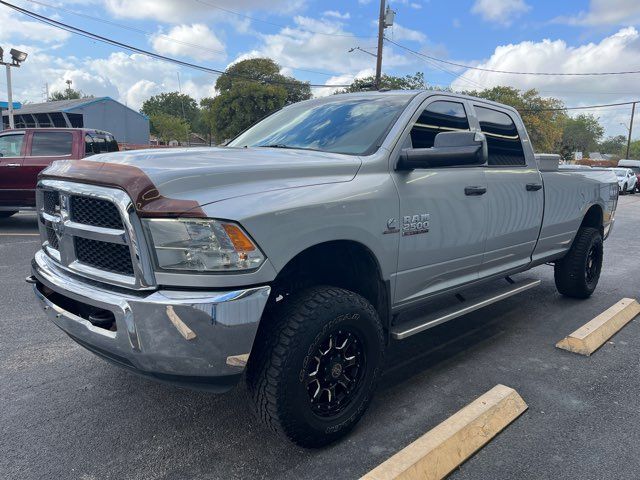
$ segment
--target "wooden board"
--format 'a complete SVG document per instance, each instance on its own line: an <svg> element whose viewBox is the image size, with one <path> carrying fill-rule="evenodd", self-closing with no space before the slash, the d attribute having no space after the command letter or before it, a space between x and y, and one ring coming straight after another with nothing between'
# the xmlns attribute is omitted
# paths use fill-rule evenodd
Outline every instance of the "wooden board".
<svg viewBox="0 0 640 480"><path fill-rule="evenodd" d="M610 338L640 313L640 305L636 300L628 298L623 299L556 344L556 347L562 349L583 355L589 356L598 349Z"/></svg>
<svg viewBox="0 0 640 480"><path fill-rule="evenodd" d="M498 385L453 415L361 478L361 480L432 480L441 479L445 477L487 443L496 435L528 409L525 402L515 390L503 385Z"/></svg>
<svg viewBox="0 0 640 480"><path fill-rule="evenodd" d="M181 335L187 340L192 340L196 338L196 334L184 323L176 313L172 305L168 305L166 308L166 312L168 317L172 323L176 328Z"/></svg>

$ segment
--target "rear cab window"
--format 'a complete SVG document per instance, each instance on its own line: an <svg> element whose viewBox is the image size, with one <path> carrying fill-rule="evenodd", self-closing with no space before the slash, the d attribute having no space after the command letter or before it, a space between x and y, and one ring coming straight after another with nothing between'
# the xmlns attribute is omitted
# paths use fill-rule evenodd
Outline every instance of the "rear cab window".
<svg viewBox="0 0 640 480"><path fill-rule="evenodd" d="M73 132L57 132L35 131L32 138L30 156L69 156L72 154L73 142Z"/></svg>
<svg viewBox="0 0 640 480"><path fill-rule="evenodd" d="M474 105L476 115L480 125L481 130L485 135L487 139L488 149L488 166L526 166L526 160L519 133L514 121L508 114L490 108Z"/></svg>
<svg viewBox="0 0 640 480"><path fill-rule="evenodd" d="M0 157L18 157L22 156L22 151L24 140L24 133L17 133L15 134L8 134L0 136Z"/></svg>
<svg viewBox="0 0 640 480"><path fill-rule="evenodd" d="M429 148L433 147L436 134L443 132L469 130L469 124L466 112L463 103L443 100L436 100L428 105L417 120L411 129L410 136L413 148Z"/></svg>
<svg viewBox="0 0 640 480"><path fill-rule="evenodd" d="M86 155L119 151L119 147L117 142L113 136L109 134L97 133L95 132L90 134L89 133L85 135L85 151Z"/></svg>

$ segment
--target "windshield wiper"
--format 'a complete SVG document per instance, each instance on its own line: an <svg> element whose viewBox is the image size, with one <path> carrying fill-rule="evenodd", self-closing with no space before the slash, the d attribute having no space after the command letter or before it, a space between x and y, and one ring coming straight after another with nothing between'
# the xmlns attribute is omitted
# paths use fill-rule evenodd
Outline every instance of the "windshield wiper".
<svg viewBox="0 0 640 480"><path fill-rule="evenodd" d="M258 147L265 148L273 148L292 149L296 149L299 147L295 147L284 144L269 144L265 145L258 145Z"/></svg>

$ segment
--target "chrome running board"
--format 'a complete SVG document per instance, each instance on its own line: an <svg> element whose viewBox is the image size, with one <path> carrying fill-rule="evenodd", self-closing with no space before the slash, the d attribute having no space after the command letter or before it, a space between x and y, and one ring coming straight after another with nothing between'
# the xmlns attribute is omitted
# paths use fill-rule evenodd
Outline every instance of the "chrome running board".
<svg viewBox="0 0 640 480"><path fill-rule="evenodd" d="M542 282L538 279L525 279L515 282L508 277L509 285L492 291L490 294L464 301L460 304L434 312L430 314L393 326L391 330L391 337L396 340L402 340L448 321L462 316L537 286Z"/></svg>

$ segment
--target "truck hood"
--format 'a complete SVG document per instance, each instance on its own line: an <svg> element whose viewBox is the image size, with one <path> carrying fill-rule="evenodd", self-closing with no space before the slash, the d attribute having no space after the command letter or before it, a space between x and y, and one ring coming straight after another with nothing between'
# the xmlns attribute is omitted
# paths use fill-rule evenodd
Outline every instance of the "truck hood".
<svg viewBox="0 0 640 480"><path fill-rule="evenodd" d="M201 206L210 203L241 196L275 190L338 182L346 182L353 179L361 164L360 158L356 156L304 150L292 150L273 148L246 148L213 147L205 148L139 150L96 155L85 159L89 161L137 167L150 179L161 196L175 199L192 201Z"/></svg>

